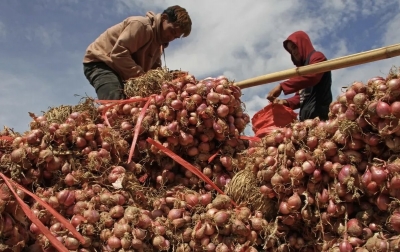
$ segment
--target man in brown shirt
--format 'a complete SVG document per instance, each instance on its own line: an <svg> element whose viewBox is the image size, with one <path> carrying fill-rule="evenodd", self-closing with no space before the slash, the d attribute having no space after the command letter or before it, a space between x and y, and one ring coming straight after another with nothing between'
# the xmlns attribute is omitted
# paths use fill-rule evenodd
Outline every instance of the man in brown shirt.
<svg viewBox="0 0 400 252"><path fill-rule="evenodd" d="M125 98L123 93L124 83L128 79L137 77L152 69L161 68L161 55L170 42L177 38L186 37L190 34L192 25L190 17L185 9L176 5L168 8L158 15L152 12L147 12L145 17L135 16L129 17L120 23L113 26L108 29L103 33L92 43L88 46L83 61L84 69L84 73L91 85L95 88L98 98L102 100L116 100Z"/></svg>

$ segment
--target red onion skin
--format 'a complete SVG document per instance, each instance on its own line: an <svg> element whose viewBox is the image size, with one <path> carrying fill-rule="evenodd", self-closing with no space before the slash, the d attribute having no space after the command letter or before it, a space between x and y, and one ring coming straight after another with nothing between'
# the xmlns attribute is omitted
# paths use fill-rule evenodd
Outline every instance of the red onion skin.
<svg viewBox="0 0 400 252"><path fill-rule="evenodd" d="M391 200L387 194L381 193L380 193L376 199L376 204L379 209L379 210L383 211L387 211L389 207Z"/></svg>
<svg viewBox="0 0 400 252"><path fill-rule="evenodd" d="M279 203L280 222L274 235L280 238L287 236L287 244L269 244L268 250L288 251L292 249L317 250L322 246L307 246L310 241L308 233L292 234L290 227L299 218L309 221L319 221L325 225L336 219L342 220L344 213L348 212L347 231L349 236L338 234L328 247L335 251L351 251L360 247L378 231L400 232L400 215L391 203L396 196L400 201L400 167L381 154L389 148L391 153L397 151L385 145L395 145L396 138L400 139L400 131L384 136L398 124L387 130L382 129L400 117L400 101L393 101L397 96L389 97L381 92L387 90L400 90L400 79L389 82L384 78L371 80L368 86L358 82L354 83L341 98L330 105L330 120L324 122L310 119L286 128L274 130L272 136L267 136L268 147L260 151L259 146L246 150L249 156L259 154L254 160L254 172L259 180L259 190L264 198L276 198ZM220 80L209 80L195 84L194 77L180 81L179 88L165 83L162 88L162 95L158 95L149 108L157 115L163 113L162 124L168 132L159 141L172 150L178 150L182 145L190 156L205 165L194 165L219 186L229 185L234 174L235 154L223 152L241 148L241 140L232 141L239 127L250 121L241 108L236 109L238 102L235 92ZM253 246L262 244L259 234L269 223L262 222L260 213L247 217L247 221L238 217L237 209L227 205L216 207L212 200L212 187L207 184L196 193L180 194L181 187L167 192L165 198L157 199L151 211L140 211L141 218L131 232L135 233L136 228L150 227L157 237L156 242L159 247L169 247L165 227L160 220L166 220L175 228L185 227L191 223L202 223L199 227L204 229L203 233L190 230L188 237L183 238L185 245L181 250L194 250L201 244L203 248L242 251L251 249L242 244L249 240ZM37 147L45 132L33 131L14 143L19 149L12 156L20 165L25 154L32 164L38 160L32 147L43 151L39 160L44 161L45 176L40 170L37 177L52 178L52 170L61 170L68 186L76 186L80 183L87 183L76 189L39 192L52 207L68 214L74 227L81 225L86 231L100 217L110 232L101 232L105 249L121 245L124 249L126 241L122 242L121 232L113 233L113 225L128 225L122 210L133 200L123 192L116 194L99 186L95 192L84 178L82 171L73 170L70 165L46 152L46 146ZM58 146L69 146L61 140L65 135L71 146L81 148L80 152L94 161L106 155L115 156L114 143L104 141L108 136L105 124L93 125L90 131L79 133L78 125L83 122L82 114L74 113L62 124L50 124L49 132ZM195 173L187 171L179 175L174 173L179 171L174 165L162 164L159 171L152 171L150 178L161 183L172 177L177 182L186 186L201 186ZM130 125L120 125L119 115L137 116L140 111L138 102L109 109L107 117L115 122L115 127L131 128L135 124L125 119ZM367 222L356 220L355 213L371 209L387 213L387 227L383 227L383 222L375 217ZM341 131L346 118L354 121L360 128L350 133ZM52 232L58 232L62 228L49 216L41 217ZM154 238L136 236L138 249L146 247ZM242 231L249 235L233 238L225 237L233 232L234 226L244 227ZM106 173L105 182L116 181L126 171ZM357 202L353 188L359 188L368 200L364 202ZM284 163L280 158L289 142L293 147ZM386 164L370 164L369 154L384 160ZM221 148L228 147L219 152L213 162L207 163L207 158ZM141 139L139 150L145 150L151 146ZM189 213L197 207L207 209L207 213ZM310 209L321 208L320 216L315 217ZM370 97L370 89L373 84L377 97ZM30 166L28 175L39 169ZM135 167L125 168L127 172L135 172ZM326 136L318 138L319 128ZM68 239L69 246L74 247L74 240ZM225 145L220 146L214 142L223 140ZM31 233L38 233L33 224ZM192 240L192 233L198 238L196 242ZM304 149L299 148L300 143L305 144ZM123 208L113 208L115 203ZM169 109L160 110L161 105ZM220 122L218 117L226 117ZM75 193L75 201L70 194ZM40 210L34 208L35 215ZM188 126L181 127L184 121ZM194 106L188 106L189 100ZM390 239L386 233L384 239ZM46 168L46 163L53 163ZM306 203L310 207L303 208ZM329 238L323 241L329 243Z"/></svg>
<svg viewBox="0 0 400 252"><path fill-rule="evenodd" d="M395 212L390 216L389 221L390 224L392 229L397 232L399 233L400 231L400 214L399 212Z"/></svg>
<svg viewBox="0 0 400 252"><path fill-rule="evenodd" d="M303 170L303 172L308 173L306 174L310 174L314 173L315 169L315 165L313 161L307 160L309 161L305 161L302 166Z"/></svg>
<svg viewBox="0 0 400 252"><path fill-rule="evenodd" d="M400 189L400 175L398 174L397 174L393 176L390 181L390 189L392 190L396 190Z"/></svg>
<svg viewBox="0 0 400 252"><path fill-rule="evenodd" d="M288 202L288 206L293 210L299 210L301 206L301 200L298 194L297 193L296 191L292 196L289 197Z"/></svg>
<svg viewBox="0 0 400 252"><path fill-rule="evenodd" d="M396 117L396 118L400 118L400 101L396 101L392 103L390 107L391 109L392 115Z"/></svg>
<svg viewBox="0 0 400 252"><path fill-rule="evenodd" d="M392 79L388 81L387 82L386 84L388 88L390 91L394 91L400 89L400 79L396 78L395 78L393 79Z"/></svg>
<svg viewBox="0 0 400 252"><path fill-rule="evenodd" d="M371 172L371 176L372 180L376 182L377 184L381 184L385 181L386 181L388 173L387 172L383 167L373 166L370 167Z"/></svg>
<svg viewBox="0 0 400 252"><path fill-rule="evenodd" d="M71 206L75 201L75 193L74 191L66 190L62 190L64 191L60 191L57 196L58 202L66 206Z"/></svg>
<svg viewBox="0 0 400 252"><path fill-rule="evenodd" d="M391 113L391 109L390 105L382 101L378 101L376 107L376 112L379 117L382 118L388 117Z"/></svg>
<svg viewBox="0 0 400 252"><path fill-rule="evenodd" d="M353 99L356 94L357 94L355 90L354 89L350 87L346 92L345 95L348 103L349 103L353 102Z"/></svg>
<svg viewBox="0 0 400 252"><path fill-rule="evenodd" d="M348 220L347 225L347 230L349 234L350 235L356 237L357 237L361 236L363 231L363 227L362 225L357 219L353 218L353 219Z"/></svg>

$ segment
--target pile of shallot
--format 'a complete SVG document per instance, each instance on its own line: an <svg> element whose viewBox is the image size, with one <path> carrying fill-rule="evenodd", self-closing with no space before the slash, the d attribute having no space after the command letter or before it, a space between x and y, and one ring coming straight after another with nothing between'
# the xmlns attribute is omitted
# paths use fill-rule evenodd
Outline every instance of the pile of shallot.
<svg viewBox="0 0 400 252"><path fill-rule="evenodd" d="M25 214L19 206L6 184L2 181L0 181L0 238L1 236L0 249L2 251L7 251L7 248L12 247L17 251L19 251L26 247L30 239L30 234L26 228L29 224L25 218ZM25 193L19 190L16 190L17 195L22 199L25 199Z"/></svg>
<svg viewBox="0 0 400 252"><path fill-rule="evenodd" d="M151 97L147 108L146 101L127 103L108 108L102 104L99 108L99 112L103 113L111 127L118 130L125 140L132 142L135 126L139 123L137 145L132 159L137 163L144 164L142 171L148 172L149 182L158 187L166 185L182 184L192 188L200 188L204 186L192 172L176 164L174 160L166 156L164 152L145 141L150 137L171 151L177 154L203 172L208 178L212 179L222 190L238 168L233 158L236 153L245 149L243 142L239 137L243 132L250 120L243 107L240 99L241 93L240 89L223 76L215 78L208 78L198 81L191 74L172 81L163 83L161 87L161 93ZM141 118L143 108L147 109ZM132 97L133 100L141 97Z"/></svg>
<svg viewBox="0 0 400 252"><path fill-rule="evenodd" d="M59 220L39 202L28 196L22 195L36 217L68 250L95 251L141 250L146 251L192 246L189 242L184 242L176 236L171 236L170 231L179 220L173 220L174 212L181 211L186 216L190 215L198 201L197 213L206 212L211 202L213 186L203 182L199 177L169 157L161 150L148 143L146 139L151 138L190 163L195 168L214 181L222 190L237 169L235 154L245 149L244 143L239 137L249 120L240 100L241 91L224 77L210 78L200 81L195 80L193 76L188 75L177 80L164 83L160 93L146 99L134 97L120 104L99 105L97 115L83 109L70 113L64 121L56 120L57 109L52 108L52 118L49 122L45 115L37 116L31 113L32 120L29 131L22 134L15 133L8 129L1 133L0 146L0 169L3 174L34 193L60 214L82 234L86 242L82 243L65 226L65 222ZM17 243L22 248L28 246L33 250L57 251L38 225L26 219L21 207L16 201L4 181L0 179L2 220L1 230L4 237L13 237L10 242L0 243L4 250ZM131 163L127 162L135 133L139 133ZM170 189L180 184L174 195L182 203L171 204ZM194 197L187 199L183 196L190 188ZM194 219L181 227L194 228ZM166 227L163 233L157 225ZM235 206L229 203L229 209Z"/></svg>
<svg viewBox="0 0 400 252"><path fill-rule="evenodd" d="M353 251L398 251L400 240L398 236L400 229L400 161L399 157L400 145L400 76L393 72L386 78L378 77L370 79L367 84L355 82L330 105L329 121L322 121L316 119L293 123L290 127L276 129L262 139L264 146L251 148L245 151L246 155L242 154L238 163L244 168L251 169L259 180L260 192L267 198L277 200L279 207L278 215L275 220L276 227L266 240L266 247L271 251L338 251L342 252Z"/></svg>
<svg viewBox="0 0 400 252"><path fill-rule="evenodd" d="M366 83L354 82L330 107L329 120L324 122L317 119L294 123L288 127L275 129L260 142L251 142L247 149L241 137L249 120L240 100L241 91L224 77L208 78L197 82L191 74L163 84L160 93L147 97L133 97L128 100L98 106L97 115L92 115L93 111L76 110L61 122L32 114L31 129L21 135L7 128L0 133L0 172L12 180L0 179L0 251L57 251L54 240L63 245L66 251L252 251L398 251L400 243L400 161L397 154L400 150L400 78L394 71L386 78L376 77ZM251 192L246 188L231 188L235 174L245 169L252 172L259 195L266 201L275 203L278 210L273 214L253 210L251 203L239 204L226 195L216 192L214 186L224 189ZM17 197L21 198L39 222L29 219ZM175 154L190 164L191 169L170 154ZM25 188L14 187L11 180ZM208 178L216 184L210 184L203 179Z"/></svg>

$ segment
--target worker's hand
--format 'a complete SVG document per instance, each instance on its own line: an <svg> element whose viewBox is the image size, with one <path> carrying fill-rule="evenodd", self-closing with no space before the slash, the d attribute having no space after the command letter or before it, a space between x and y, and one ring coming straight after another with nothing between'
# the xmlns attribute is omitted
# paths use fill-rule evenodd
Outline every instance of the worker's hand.
<svg viewBox="0 0 400 252"><path fill-rule="evenodd" d="M281 99L277 98L271 103L278 104L282 104L280 105L288 106L288 103L286 99Z"/></svg>
<svg viewBox="0 0 400 252"><path fill-rule="evenodd" d="M267 98L270 102L274 102L275 99L280 96L280 95L282 91L281 85L279 85L277 86L271 90L267 96Z"/></svg>

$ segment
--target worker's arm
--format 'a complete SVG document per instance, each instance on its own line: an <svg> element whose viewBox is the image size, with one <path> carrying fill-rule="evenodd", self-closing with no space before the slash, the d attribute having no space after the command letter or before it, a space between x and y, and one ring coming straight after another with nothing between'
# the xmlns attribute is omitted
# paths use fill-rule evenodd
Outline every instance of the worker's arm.
<svg viewBox="0 0 400 252"><path fill-rule="evenodd" d="M287 103L287 106L294 110L300 108L300 96L299 92L296 92L296 93L293 97L286 99Z"/></svg>
<svg viewBox="0 0 400 252"><path fill-rule="evenodd" d="M135 21L128 24L122 32L119 37L117 41L110 54L110 57L116 70L120 73L123 80L128 80L129 78L133 78L139 76L144 73L142 67L137 64L132 58L131 54L135 52L149 41L152 35L152 31L148 29L146 25L138 21Z"/></svg>
<svg viewBox="0 0 400 252"><path fill-rule="evenodd" d="M313 74L302 76L295 77L291 78L286 81L282 82L280 85L284 94L286 95L290 94L295 93L303 89L308 87L312 87L319 83L319 82L324 74L325 73L316 73L318 74ZM316 52L311 56L310 60L310 64L313 64L325 61L326 59L324 55L320 52Z"/></svg>
<svg viewBox="0 0 400 252"><path fill-rule="evenodd" d="M300 96L298 92L292 97L287 99L281 99L277 98L272 101L272 103L276 104L280 104L290 108L294 110L300 108Z"/></svg>

